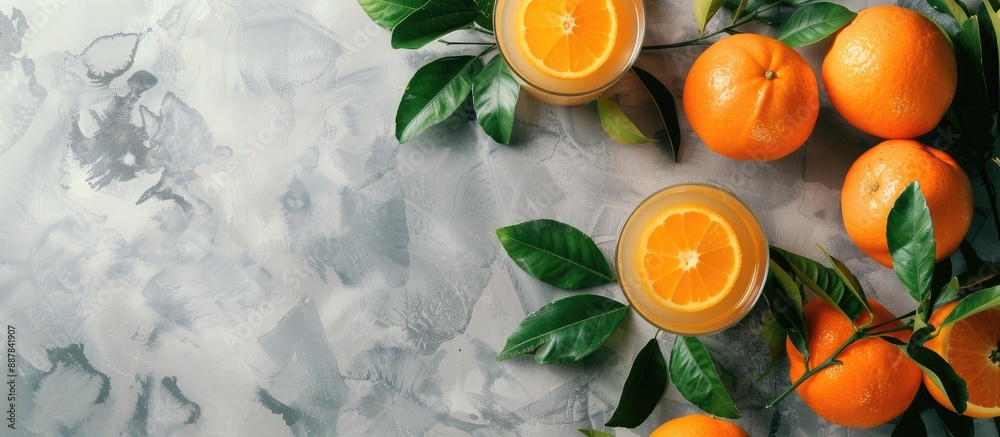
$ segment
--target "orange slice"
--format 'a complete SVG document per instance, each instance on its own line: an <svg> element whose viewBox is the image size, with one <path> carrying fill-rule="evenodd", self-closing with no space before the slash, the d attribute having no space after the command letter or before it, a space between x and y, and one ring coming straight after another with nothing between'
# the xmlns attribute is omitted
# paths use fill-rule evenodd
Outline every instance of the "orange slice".
<svg viewBox="0 0 1000 437"><path fill-rule="evenodd" d="M611 0L526 0L521 4L516 22L516 33L521 51L532 65L544 73L557 78L576 79L585 77L593 73L608 60L612 53L617 33L617 16Z"/></svg>
<svg viewBox="0 0 1000 437"><path fill-rule="evenodd" d="M958 376L965 380L969 394L969 398L964 415L979 418L990 418L1000 416L1000 308L993 308L981 312L941 329L939 335L925 345L937 352L951 364ZM954 411L944 394L925 377L925 385L936 400ZM950 304L934 311L930 323L938 325L954 308L955 304Z"/></svg>
<svg viewBox="0 0 1000 437"><path fill-rule="evenodd" d="M740 271L741 251L736 235L731 225L716 212L700 206L686 205L671 208L662 213L646 228L640 244L639 265L640 275L648 292L666 308L680 312L694 312L706 309L720 302L733 288Z"/></svg>

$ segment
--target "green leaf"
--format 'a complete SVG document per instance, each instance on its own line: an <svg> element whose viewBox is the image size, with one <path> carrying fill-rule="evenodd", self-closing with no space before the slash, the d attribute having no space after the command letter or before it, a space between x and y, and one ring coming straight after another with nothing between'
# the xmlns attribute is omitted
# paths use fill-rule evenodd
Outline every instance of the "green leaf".
<svg viewBox="0 0 1000 437"><path fill-rule="evenodd" d="M959 25L968 19L967 11L964 9L964 5L960 5L958 1L954 0L927 0L928 3L937 11L953 17Z"/></svg>
<svg viewBox="0 0 1000 437"><path fill-rule="evenodd" d="M615 437L614 434L609 433L601 431L589 429L578 429L584 436L591 437Z"/></svg>
<svg viewBox="0 0 1000 437"><path fill-rule="evenodd" d="M565 289L581 289L615 281L609 265L593 240L572 226L552 220L543 220L530 221L501 228L496 231L497 236L507 253L519 267L536 278L554 286Z"/></svg>
<svg viewBox="0 0 1000 437"><path fill-rule="evenodd" d="M958 376L948 362L932 350L914 343L911 338L910 344L901 348L921 369L924 373L948 398L957 411L964 412L966 408L969 396L967 389L966 382ZM929 331L931 327L923 328ZM917 336L919 330L913 334Z"/></svg>
<svg viewBox="0 0 1000 437"><path fill-rule="evenodd" d="M493 26L494 10L496 0L476 0L476 3L481 13L480 15L476 17L475 22L477 24L485 29L492 31L494 30Z"/></svg>
<svg viewBox="0 0 1000 437"><path fill-rule="evenodd" d="M768 347L770 356L768 364L763 373L757 377L756 381L759 382L773 370L782 357L786 355L786 338L787 336L785 328L781 326L769 310L765 315L762 327L762 336Z"/></svg>
<svg viewBox="0 0 1000 437"><path fill-rule="evenodd" d="M472 88L473 78L481 68L481 62L477 56L457 56L437 59L418 69L407 85L396 113L396 137L402 143L408 141L427 128L445 119L455 111L467 98Z"/></svg>
<svg viewBox="0 0 1000 437"><path fill-rule="evenodd" d="M990 287L974 293L962 299L945 319L942 323L942 327L952 324L986 310L1000 306L1000 286Z"/></svg>
<svg viewBox="0 0 1000 437"><path fill-rule="evenodd" d="M935 295L932 307L937 308L958 298L960 291L959 282L957 277L953 277L952 280L939 290Z"/></svg>
<svg viewBox="0 0 1000 437"><path fill-rule="evenodd" d="M750 0L740 0L735 10L731 23L735 24L743 15ZM724 8L728 3L728 2L724 3Z"/></svg>
<svg viewBox="0 0 1000 437"><path fill-rule="evenodd" d="M953 103L956 108L967 106L985 107L988 102L983 63L983 53L978 18L974 16L959 22L959 31L955 36L954 43L956 47L956 59L958 63L959 77L958 89ZM963 119L963 128L967 125L966 120ZM974 133L967 130L968 135Z"/></svg>
<svg viewBox="0 0 1000 437"><path fill-rule="evenodd" d="M891 437L927 437L927 432L926 427L920 416L920 410L915 399L901 417L892 432Z"/></svg>
<svg viewBox="0 0 1000 437"><path fill-rule="evenodd" d="M982 0L978 6L976 14L981 32L982 60L984 71L984 78L988 93L987 106L993 108L992 112L997 111L998 97L998 85L1000 85L1000 65L998 65L998 49L1000 49L1000 41L997 37L997 30L1000 25L1000 20L994 7L1000 4L997 0Z"/></svg>
<svg viewBox="0 0 1000 437"><path fill-rule="evenodd" d="M601 124L604 129L613 140L622 144L639 144L656 142L656 140L651 138L645 137L625 114L614 100L609 98L599 97L597 100L597 109Z"/></svg>
<svg viewBox="0 0 1000 437"><path fill-rule="evenodd" d="M526 317L509 337L504 348L497 357L497 362L528 354L534 354L538 363L573 363L583 358L597 349L614 333L627 312L628 307L614 300L598 295L582 294L558 300L544 306Z"/></svg>
<svg viewBox="0 0 1000 437"><path fill-rule="evenodd" d="M520 86L506 63L501 56L494 56L487 64L483 71L476 75L473 84L473 100L478 122L489 136L499 143L509 144L514 120L514 113L520 90Z"/></svg>
<svg viewBox="0 0 1000 437"><path fill-rule="evenodd" d="M809 355L806 342L808 337L804 318L802 297L798 287L788 273L775 262L773 258L769 261L769 275L763 293L771 314L775 319L785 330L796 349L808 359Z"/></svg>
<svg viewBox="0 0 1000 437"><path fill-rule="evenodd" d="M930 296L935 262L935 248L934 231L929 210L918 181L914 181L907 186L896 200L888 216L886 235L895 273L908 293L918 302L922 302Z"/></svg>
<svg viewBox="0 0 1000 437"><path fill-rule="evenodd" d="M972 418L960 415L942 406L936 402L931 402L945 430L945 435L949 437L973 437L975 434L975 425Z"/></svg>
<svg viewBox="0 0 1000 437"><path fill-rule="evenodd" d="M481 13L474 3L460 0L430 0L418 10L413 12L401 21L392 29L391 44L393 48L403 48L414 49L419 48L451 32L470 25Z"/></svg>
<svg viewBox="0 0 1000 437"><path fill-rule="evenodd" d="M781 28L776 38L794 48L816 43L831 35L852 21L857 14L840 5L826 2L822 2L807 5L795 11L789 19Z"/></svg>
<svg viewBox="0 0 1000 437"><path fill-rule="evenodd" d="M377 24L387 29L391 30L400 22L412 13L422 7L428 0L358 0L358 2L367 15Z"/></svg>
<svg viewBox="0 0 1000 437"><path fill-rule="evenodd" d="M841 280L844 283L845 287L864 308L870 317L870 321L874 321L873 313L864 290L857 279L842 261L830 255L823 247L818 245L819 248L826 257L832 266L832 270Z"/></svg>
<svg viewBox="0 0 1000 437"><path fill-rule="evenodd" d="M699 25L700 30L703 34L707 24L725 2L725 0L694 0L694 13Z"/></svg>
<svg viewBox="0 0 1000 437"><path fill-rule="evenodd" d="M666 389L668 384L667 366L657 341L654 337L638 353L627 376L618 405L611 418L605 425L609 427L619 427L634 428L642 424L652 412Z"/></svg>
<svg viewBox="0 0 1000 437"><path fill-rule="evenodd" d="M670 377L683 397L703 410L713 415L733 419L737 419L743 415L736 407L730 395L722 383L712 359L704 345L695 337L676 336L671 354L669 368Z"/></svg>
<svg viewBox="0 0 1000 437"><path fill-rule="evenodd" d="M851 320L857 320L864 306L858 298L846 290L846 285L834 271L809 258L771 246L772 258L787 261L792 274L808 288Z"/></svg>
<svg viewBox="0 0 1000 437"><path fill-rule="evenodd" d="M678 122L678 117L673 97L667 88L651 74L633 65L632 69L643 85L652 97L658 113L664 125L666 131L671 153L671 159L676 162L678 152L681 142L681 134Z"/></svg>

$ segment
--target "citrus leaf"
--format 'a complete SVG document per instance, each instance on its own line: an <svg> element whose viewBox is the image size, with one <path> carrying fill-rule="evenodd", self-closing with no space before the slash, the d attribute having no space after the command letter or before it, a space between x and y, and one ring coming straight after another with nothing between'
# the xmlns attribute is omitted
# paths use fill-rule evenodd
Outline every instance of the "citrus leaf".
<svg viewBox="0 0 1000 437"><path fill-rule="evenodd" d="M694 0L694 13L698 23L701 32L703 33L707 24L725 2L725 0Z"/></svg>
<svg viewBox="0 0 1000 437"><path fill-rule="evenodd" d="M978 19L974 16L959 22L959 30L954 39L956 56L959 70L959 82L954 103L957 111L964 106L985 107L988 102L983 63L983 51ZM976 129L968 129L969 121L959 113L966 134L972 135L977 134ZM985 142L981 140L975 143ZM986 117L977 117L981 119ZM992 145L991 141L988 145Z"/></svg>
<svg viewBox="0 0 1000 437"><path fill-rule="evenodd" d="M737 6L733 15L731 23L734 24L738 21L740 17L742 17L746 9L749 0L740 0ZM726 6L726 3L723 4Z"/></svg>
<svg viewBox="0 0 1000 437"><path fill-rule="evenodd" d="M920 416L920 410L917 406L916 398L901 417L892 432L891 437L927 437L926 427Z"/></svg>
<svg viewBox="0 0 1000 437"><path fill-rule="evenodd" d="M857 14L840 5L826 2L820 2L805 6L795 11L785 24L781 26L777 39L794 48L809 45L820 41L831 35L852 21Z"/></svg>
<svg viewBox="0 0 1000 437"><path fill-rule="evenodd" d="M918 302L924 302L930 295L935 261L935 248L934 231L929 210L918 181L914 181L907 186L896 200L888 216L886 235L895 273L908 293Z"/></svg>
<svg viewBox="0 0 1000 437"><path fill-rule="evenodd" d="M976 14L981 32L982 60L985 84L988 90L987 106L993 108L992 111L996 111L998 100L998 89L1000 74L1000 65L998 65L998 49L1000 49L1000 41L997 37L997 29L1000 24L1000 18L994 8L1000 6L1000 2L996 0L984 0L979 3Z"/></svg>
<svg viewBox="0 0 1000 437"><path fill-rule="evenodd" d="M809 258L771 246L772 258L787 261L791 273L808 288L851 320L856 320L864 307L860 300L853 294L846 291L846 285L834 271Z"/></svg>
<svg viewBox="0 0 1000 437"><path fill-rule="evenodd" d="M932 350L914 343L912 339L907 346L901 348L921 369L926 376L945 394L957 411L964 412L966 408L969 396L967 389L966 382L958 376L948 362L938 354ZM933 329L928 327L913 333L916 338L918 332Z"/></svg>
<svg viewBox="0 0 1000 437"><path fill-rule="evenodd" d="M358 0L358 2L367 15L377 24L387 29L391 30L400 22L412 13L417 10L425 4L428 0Z"/></svg>
<svg viewBox="0 0 1000 437"><path fill-rule="evenodd" d="M786 355L786 338L787 336L785 328L781 326L770 311L765 313L761 334L769 349L770 358L767 366L764 372L756 378L757 383L768 375L775 367L781 358Z"/></svg>
<svg viewBox="0 0 1000 437"><path fill-rule="evenodd" d="M614 434L609 433L601 431L590 429L578 429L579 432L588 437L615 437Z"/></svg>
<svg viewBox="0 0 1000 437"><path fill-rule="evenodd" d="M475 0L481 14L475 18L475 23L487 30L493 31L493 24L495 1L497 0Z"/></svg>
<svg viewBox="0 0 1000 437"><path fill-rule="evenodd" d="M718 416L733 419L739 418L743 415L735 405L730 395L722 383L712 359L704 345L695 337L676 336L671 353L669 368L670 377L676 387L683 397L706 412Z"/></svg>
<svg viewBox="0 0 1000 437"><path fill-rule="evenodd" d="M396 48L403 48L414 49L419 48L451 32L470 25L481 13L474 3L460 0L430 0L419 9L407 16L393 28L391 38L391 47Z"/></svg>
<svg viewBox="0 0 1000 437"><path fill-rule="evenodd" d="M597 108L600 121L602 126L609 136L615 141L622 144L639 144L656 142L656 140L651 138L645 137L625 114L614 100L609 98L599 97L597 100Z"/></svg>
<svg viewBox="0 0 1000 437"><path fill-rule="evenodd" d="M960 5L961 2L954 0L927 0L928 3L937 11L948 15L954 18L959 25L968 19L968 12L965 10L964 5Z"/></svg>
<svg viewBox="0 0 1000 437"><path fill-rule="evenodd" d="M850 292L858 302L860 302L869 315L869 324L874 321L873 313L864 290L857 279L843 262L829 254L823 247L818 245L819 248L831 264L832 270L841 280L844 283L846 290Z"/></svg>
<svg viewBox="0 0 1000 437"><path fill-rule="evenodd" d="M396 137L401 143L406 142L425 129L443 120L453 113L466 99L472 88L473 78L483 66L478 56L457 56L437 59L418 69L407 85L396 113Z"/></svg>
<svg viewBox="0 0 1000 437"><path fill-rule="evenodd" d="M806 342L807 332L804 318L802 297L797 285L789 274L780 266L773 259L769 261L769 275L763 293L771 314L780 325L786 330L787 334L795 347L808 360L809 355Z"/></svg>
<svg viewBox="0 0 1000 437"><path fill-rule="evenodd" d="M974 293L962 299L945 319L942 323L943 327L954 323L983 311L1000 306L1000 286L990 287Z"/></svg>
<svg viewBox="0 0 1000 437"><path fill-rule="evenodd" d="M654 337L638 353L627 376L618 405L611 418L605 425L609 427L619 427L634 428L642 424L652 412L666 389L668 384L667 366L657 341Z"/></svg>
<svg viewBox="0 0 1000 437"><path fill-rule="evenodd" d="M936 308L953 301L957 299L960 294L960 289L959 282L957 277L953 277L952 280L939 290L935 294L933 301L933 307Z"/></svg>
<svg viewBox="0 0 1000 437"><path fill-rule="evenodd" d="M946 437L973 437L975 434L975 425L972 418L960 415L948 409L936 402L931 402L944 428Z"/></svg>
<svg viewBox="0 0 1000 437"><path fill-rule="evenodd" d="M552 220L543 219L530 221L501 228L496 231L497 236L507 253L521 269L542 281L563 289L580 289L608 283L614 281L609 265L593 240L572 226Z"/></svg>
<svg viewBox="0 0 1000 437"><path fill-rule="evenodd" d="M681 136L677 113L673 97L667 88L651 74L633 65L632 69L652 98L665 128L670 148L671 158L675 163L681 140Z"/></svg>
<svg viewBox="0 0 1000 437"><path fill-rule="evenodd" d="M485 132L498 143L509 144L514 120L514 113L520 89L519 85L508 66L501 56L494 56L480 73L475 76L473 87L473 101L478 122Z"/></svg>
<svg viewBox="0 0 1000 437"><path fill-rule="evenodd" d="M533 353L538 363L573 363L585 357L601 346L615 331L626 314L628 307L614 300L598 295L582 294L558 300L544 306L527 316L509 337L503 349L497 357L497 362Z"/></svg>

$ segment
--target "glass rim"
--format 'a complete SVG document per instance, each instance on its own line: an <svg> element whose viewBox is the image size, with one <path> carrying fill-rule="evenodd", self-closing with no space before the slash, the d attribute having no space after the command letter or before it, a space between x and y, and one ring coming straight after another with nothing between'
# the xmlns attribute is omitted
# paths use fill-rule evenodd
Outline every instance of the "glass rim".
<svg viewBox="0 0 1000 437"><path fill-rule="evenodd" d="M768 237L755 213L745 202L725 187L705 182L686 182L667 186L657 190L639 202L620 224L618 235L618 240L615 246L614 266L618 285L630 305L641 318L655 328L674 335L693 336L699 336L715 334L731 327L742 321L757 303L762 295L769 270L770 258ZM718 328L697 333L691 333L679 332L662 327L659 323L654 322L641 311L626 288L620 268L620 255L624 239L623 238L626 226L640 208L648 202L665 191L686 186L698 186L715 190L734 200L746 210L763 237L765 246L763 268L760 285L750 292L754 295L746 305L748 309L733 321Z"/></svg>
<svg viewBox="0 0 1000 437"><path fill-rule="evenodd" d="M497 24L500 15L498 10L502 1L518 1L516 0L499 0L494 3L493 18L494 36L496 36L499 55L518 79L524 84L542 92L555 96L568 98L585 96L601 92L609 88L622 79L631 69L641 52L645 34L646 16L645 6L642 0L629 0L640 6L636 9L640 11L638 35L638 41L634 48L624 69L608 82L589 90L575 93L568 93L553 91L538 85L523 76L517 69L513 67L505 50L501 38L496 35L498 27Z"/></svg>

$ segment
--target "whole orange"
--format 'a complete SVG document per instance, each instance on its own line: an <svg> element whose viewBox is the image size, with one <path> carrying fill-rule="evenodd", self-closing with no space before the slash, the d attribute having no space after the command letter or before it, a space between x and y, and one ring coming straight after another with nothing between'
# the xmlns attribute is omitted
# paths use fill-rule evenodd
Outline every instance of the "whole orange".
<svg viewBox="0 0 1000 437"><path fill-rule="evenodd" d="M704 415L697 414L693 414L671 420L663 424L651 433L649 437L703 437L707 436L718 437L749 437L749 435L739 426L729 422Z"/></svg>
<svg viewBox="0 0 1000 437"><path fill-rule="evenodd" d="M822 76L826 91L834 107L850 124L867 133L884 138L913 138L931 131L943 117L955 94L958 76L956 59L947 38L931 20L912 10L896 6L876 6L861 11L856 18L836 35L823 63Z"/></svg>
<svg viewBox="0 0 1000 437"><path fill-rule="evenodd" d="M964 415L977 418L990 418L1000 416L1000 307L994 307L939 329L938 335L924 345L930 349L935 351L949 362L959 377L966 381L969 398ZM925 375L924 383L930 393L940 404L953 411L955 410L945 394ZM939 326L954 309L958 302L953 302L934 311L929 321L932 326Z"/></svg>
<svg viewBox="0 0 1000 437"><path fill-rule="evenodd" d="M900 193L913 181L919 181L921 190L927 202L932 219L936 246L935 260L941 261L955 252L969 229L973 211L973 195L970 181L958 164L946 153L912 140L886 140L863 154L853 163L846 176L841 195L841 202L843 219L848 235L862 251L886 267L893 267L887 243L886 232L888 215Z"/></svg>
<svg viewBox="0 0 1000 437"><path fill-rule="evenodd" d="M818 87L816 77L806 62L795 50L773 38L754 34L738 34L717 41L696 59L687 77L683 94L684 111L692 128L711 150L733 159L748 160L774 160L786 156L802 145L812 132L818 115Z"/></svg>
<svg viewBox="0 0 1000 437"><path fill-rule="evenodd" d="M834 364L821 370L801 384L796 390L799 395L812 410L831 423L854 428L870 428L884 424L901 414L909 407L920 386L922 371L896 347L877 337L856 341L835 357L843 364ZM803 306L807 329L807 347L810 354L810 368L815 367L830 357L854 332L851 322L836 309L821 299L816 299ZM788 339L786 345L790 366L790 378L793 383L805 373L803 356ZM893 315L876 301L869 300L874 314L873 326L894 319ZM905 342L910 336L910 331L897 331L887 334ZM853 326L860 326L869 319L867 312L863 311ZM902 321L885 325L880 330L901 326Z"/></svg>

